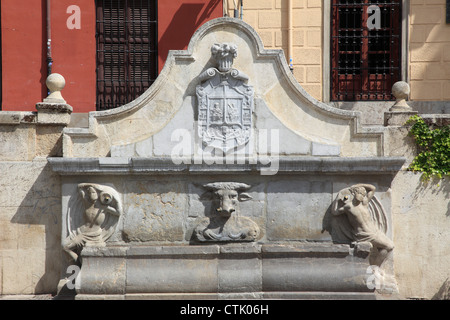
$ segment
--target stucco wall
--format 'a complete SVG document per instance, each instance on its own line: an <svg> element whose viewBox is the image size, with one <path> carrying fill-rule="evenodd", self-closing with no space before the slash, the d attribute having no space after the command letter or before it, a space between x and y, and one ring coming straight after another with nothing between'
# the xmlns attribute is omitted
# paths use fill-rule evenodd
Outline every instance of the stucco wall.
<svg viewBox="0 0 450 320"><path fill-rule="evenodd" d="M409 48L409 67L411 91L411 100L450 100L450 25L446 23L446 0L440 0L427 1L423 0L412 0L410 4L410 22L409 29L410 35L409 39L410 43Z"/></svg>
<svg viewBox="0 0 450 320"><path fill-rule="evenodd" d="M432 179L427 182L423 180L421 174L401 169L396 175L391 185L392 191L392 208L394 251L394 265L396 278L399 288L400 295L405 298L433 299L450 276L449 264L450 266L450 235L448 231L450 227L450 180L448 176L444 179ZM386 155L391 156L402 155L406 157L405 168L411 163L417 153L416 147L412 137L408 136L408 127L389 126L386 137ZM422 114L423 117L429 117L429 115Z"/></svg>
<svg viewBox="0 0 450 320"><path fill-rule="evenodd" d="M408 298L421 298L432 299L450 276L449 266L450 262L450 204L449 200L450 190L450 183L448 178L444 181L432 181L425 183L421 181L421 175L405 171L398 173L392 184L393 218L394 239L395 247L394 252L395 273L401 295Z"/></svg>

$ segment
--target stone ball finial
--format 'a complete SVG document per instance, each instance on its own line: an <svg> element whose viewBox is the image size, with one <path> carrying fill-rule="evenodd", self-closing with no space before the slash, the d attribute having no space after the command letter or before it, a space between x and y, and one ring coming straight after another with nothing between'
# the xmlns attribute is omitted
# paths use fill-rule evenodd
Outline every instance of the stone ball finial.
<svg viewBox="0 0 450 320"><path fill-rule="evenodd" d="M392 88L392 94L398 99L407 99L410 93L410 87L408 83L403 81L399 81L395 83L394 84Z"/></svg>
<svg viewBox="0 0 450 320"><path fill-rule="evenodd" d="M53 73L49 75L46 80L46 84L48 88L50 91L51 92L61 91L65 86L65 79L61 74L55 73Z"/></svg>
<svg viewBox="0 0 450 320"><path fill-rule="evenodd" d="M406 103L406 99L409 97L410 91L410 87L408 83L404 81L399 81L394 83L392 87L392 94L395 96L396 100L395 104L391 107L390 111L407 111L411 110L410 106Z"/></svg>
<svg viewBox="0 0 450 320"><path fill-rule="evenodd" d="M66 103L61 94L61 90L65 87L65 78L60 74L56 73L52 73L47 77L46 82L47 88L49 89L50 93L44 100L44 102L55 103Z"/></svg>
<svg viewBox="0 0 450 320"><path fill-rule="evenodd" d="M70 105L68 105L61 95L61 91L65 86L65 80L63 76L57 73L53 73L48 76L46 80L46 84L50 92L49 94L43 101L36 104L36 108L38 112L38 123L42 124L57 125L66 125L70 122L73 109Z"/></svg>

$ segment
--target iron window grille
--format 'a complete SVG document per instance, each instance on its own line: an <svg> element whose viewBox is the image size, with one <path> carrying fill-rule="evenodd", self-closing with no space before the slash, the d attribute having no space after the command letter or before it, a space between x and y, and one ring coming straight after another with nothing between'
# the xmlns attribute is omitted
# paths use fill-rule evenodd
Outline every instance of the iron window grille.
<svg viewBox="0 0 450 320"><path fill-rule="evenodd" d="M139 97L154 81L158 75L157 36L157 0L96 0L96 42L97 58L97 91L96 106L97 110L105 110L115 108L125 104Z"/></svg>
<svg viewBox="0 0 450 320"><path fill-rule="evenodd" d="M332 0L331 21L331 97L332 101L357 101L394 100L391 91L393 84L401 79L401 0L381 0L377 1L361 0ZM368 10L369 6L376 6L379 10L379 23L375 29L371 23L368 27L368 20L376 11Z"/></svg>

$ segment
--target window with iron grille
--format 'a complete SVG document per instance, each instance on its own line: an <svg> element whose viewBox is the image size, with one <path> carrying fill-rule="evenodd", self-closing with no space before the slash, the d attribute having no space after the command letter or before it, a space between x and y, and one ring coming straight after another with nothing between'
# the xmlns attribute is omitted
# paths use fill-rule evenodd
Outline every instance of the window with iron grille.
<svg viewBox="0 0 450 320"><path fill-rule="evenodd" d="M331 15L331 97L332 101L359 101L390 100L394 99L391 93L392 85L397 81L401 80L401 0L382 0L378 1L360 0L332 0Z"/></svg>
<svg viewBox="0 0 450 320"><path fill-rule="evenodd" d="M125 104L137 98L152 84L158 75L157 56L157 0L96 0L96 33L97 55L97 93L96 106L97 110L104 110L114 108Z"/></svg>

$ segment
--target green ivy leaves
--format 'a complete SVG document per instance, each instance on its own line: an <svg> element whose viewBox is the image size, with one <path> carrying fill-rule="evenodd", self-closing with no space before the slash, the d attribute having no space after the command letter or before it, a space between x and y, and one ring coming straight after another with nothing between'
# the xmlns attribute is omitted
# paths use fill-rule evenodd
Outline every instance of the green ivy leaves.
<svg viewBox="0 0 450 320"><path fill-rule="evenodd" d="M450 175L450 126L445 126L438 128L431 129L429 125L425 123L424 119L417 115L413 115L405 124L412 125L409 132L409 135L413 136L418 147L418 154L409 167L409 170L423 172L425 180L429 180L432 176L438 177L440 180L446 175Z"/></svg>

